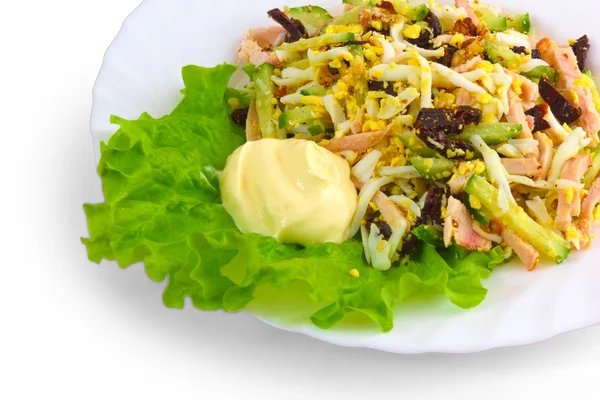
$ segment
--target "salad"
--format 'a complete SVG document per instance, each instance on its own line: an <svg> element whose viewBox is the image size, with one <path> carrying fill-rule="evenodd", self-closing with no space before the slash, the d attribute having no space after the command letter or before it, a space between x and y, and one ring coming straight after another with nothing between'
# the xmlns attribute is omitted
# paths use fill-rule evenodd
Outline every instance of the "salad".
<svg viewBox="0 0 600 400"><path fill-rule="evenodd" d="M145 114L135 121L111 117L121 127L101 149L99 168L105 196L104 204L84 205L91 238L83 239L91 261L114 260L123 268L143 262L150 279L169 282L162 298L168 307L183 308L187 297L199 309L238 312L248 307L263 286L283 291L300 281L306 289L297 295L315 302L311 321L323 330L333 327L353 312L367 316L385 332L393 329L394 307L415 297L442 295L465 310L480 305L488 294L483 283L497 266L518 258L531 272L541 261L564 262L571 252L587 249L594 239L593 222L600 219L600 95L586 61L590 47L587 35L565 44L534 36L529 14L505 14L499 8L465 0L456 0L455 6L399 0L344 0L344 11L337 16L316 5L267 11L277 25L244 32L238 52L239 66L225 64L210 68L191 66L183 67L184 98L171 114L158 119Z"/></svg>

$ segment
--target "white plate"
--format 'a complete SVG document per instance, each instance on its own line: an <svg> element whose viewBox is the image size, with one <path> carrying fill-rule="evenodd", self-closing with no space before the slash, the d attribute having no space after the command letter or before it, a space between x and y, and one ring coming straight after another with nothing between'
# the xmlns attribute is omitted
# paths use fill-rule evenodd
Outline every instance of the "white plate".
<svg viewBox="0 0 600 400"><path fill-rule="evenodd" d="M600 323L600 240L591 251L572 255L568 262L560 266L541 267L530 273L518 265L499 268L485 285L489 288L488 298L479 308L467 311L457 309L447 301L408 304L397 310L394 330L387 335L371 330L320 330L307 321L305 309L255 313L255 315L276 327L305 334L321 340L345 346L366 347L392 352L407 353L442 352L455 353L476 352L493 348L529 344L542 341L559 334ZM136 120L144 110L156 117L169 113L181 98L179 91L183 85L180 74L181 67L190 64L212 66L226 61L234 62L238 41L242 33L249 28L273 23L266 16L266 11L285 2L290 6L305 5L309 0L175 0L145 0L125 22L117 37L108 50L94 90L91 129L95 139L97 153L99 141L108 139L116 127L109 124L109 116L113 114ZM562 42L586 33L592 38L592 45L600 46L600 26L597 22L592 0L572 0L566 8L563 0L532 1L500 0L495 3L514 11L531 13L537 32L545 33ZM599 52L592 50L591 67L598 65Z"/></svg>

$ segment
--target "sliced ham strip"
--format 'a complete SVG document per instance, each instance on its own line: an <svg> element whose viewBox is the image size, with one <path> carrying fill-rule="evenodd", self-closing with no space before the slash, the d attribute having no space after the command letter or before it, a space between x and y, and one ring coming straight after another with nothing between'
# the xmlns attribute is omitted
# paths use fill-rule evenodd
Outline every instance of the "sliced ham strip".
<svg viewBox="0 0 600 400"><path fill-rule="evenodd" d="M575 122L580 126L588 133L588 136L594 138L594 143L598 143L598 133L600 130L600 115L596 109L591 90L590 88L585 86L576 85L572 87L578 97L579 101L579 106L582 111L582 116Z"/></svg>
<svg viewBox="0 0 600 400"><path fill-rule="evenodd" d="M501 160L503 165L507 172L511 175L526 176L530 177L535 178L539 177L542 171L542 166L536 158L507 159L505 158Z"/></svg>
<svg viewBox="0 0 600 400"><path fill-rule="evenodd" d="M538 99L540 95L539 90L539 86L535 83L529 79L521 75L517 74L510 70L504 67L504 72L511 76L514 80L519 79L522 83L521 87L522 93L521 98L524 103L534 102Z"/></svg>
<svg viewBox="0 0 600 400"><path fill-rule="evenodd" d="M584 237L581 242L581 248L590 247L593 233L592 228L592 224L594 220L594 212L595 208L600 201L600 177L594 183L582 205L582 210L579 222L579 228Z"/></svg>
<svg viewBox="0 0 600 400"><path fill-rule="evenodd" d="M467 17L471 19L474 25L477 26L479 25L479 21L472 8L470 4L469 0L455 0L455 6L458 8L462 8L466 11Z"/></svg>
<svg viewBox="0 0 600 400"><path fill-rule="evenodd" d="M282 65L276 53L271 51L275 47L282 43L285 39L287 32L280 25L267 28L259 28L253 29L245 33L240 43L240 47L238 51L238 57L241 61L258 65L268 62L273 65L278 66Z"/></svg>
<svg viewBox="0 0 600 400"><path fill-rule="evenodd" d="M576 57L571 46L558 46L548 38L544 38L538 42L537 47L541 54L543 59L551 65L558 72L557 83L557 88L562 91L571 90L575 92L579 101L577 105L582 111L581 116L575 123L583 128L592 139L594 145L598 145L598 131L600 131L600 113L596 110L590 88L576 84L576 81L583 75L579 69Z"/></svg>
<svg viewBox="0 0 600 400"><path fill-rule="evenodd" d="M470 59L470 60L465 63L454 68L453 68L456 72L461 73L463 73L471 71L475 69L482 60L481 56L477 56Z"/></svg>
<svg viewBox="0 0 600 400"><path fill-rule="evenodd" d="M471 106L477 102L477 101L474 97L470 92L463 88L459 88L459 89L455 91L456 100L455 102L457 106Z"/></svg>
<svg viewBox="0 0 600 400"><path fill-rule="evenodd" d="M529 271L534 270L538 263L540 257L539 253L532 245L527 242L511 229L507 227L504 227L501 235L503 239L515 252L523 263L528 267Z"/></svg>
<svg viewBox="0 0 600 400"><path fill-rule="evenodd" d="M338 139L331 140L325 147L332 152L337 153L344 151L353 151L359 153L365 152L366 151L377 144L385 138L391 130L393 124L389 124L384 130L371 132L366 132L348 136Z"/></svg>
<svg viewBox="0 0 600 400"><path fill-rule="evenodd" d="M552 163L553 157L553 143L550 138L541 132L536 132L534 135L534 139L538 141L539 145L539 162L541 166L540 172L537 178L541 180L546 180L548 173Z"/></svg>
<svg viewBox="0 0 600 400"><path fill-rule="evenodd" d="M508 123L514 124L518 124L522 125L522 130L517 136L518 139L532 139L533 137L532 131L530 128L524 108L523 104L520 99L518 95L511 89L509 92L509 110L506 118ZM533 152L528 154L527 157L538 158L539 154L538 150L536 148Z"/></svg>
<svg viewBox="0 0 600 400"><path fill-rule="evenodd" d="M386 195L382 192L378 191L374 197L373 201L380 211L383 216L385 221L391 226L397 226L401 221L406 219L405 215L395 203Z"/></svg>
<svg viewBox="0 0 600 400"><path fill-rule="evenodd" d="M444 242L447 247L451 245L453 237L457 244L473 251L480 251L487 252L491 250L492 246L492 242L488 239L482 237L473 229L472 220L464 204L453 197L448 198L447 217L444 226Z"/></svg>
<svg viewBox="0 0 600 400"><path fill-rule="evenodd" d="M402 210L386 195L382 191L377 191L375 195L372 200L374 204L378 207L385 221L391 226L396 226L402 221L406 220L406 217ZM354 176L352 180L357 190L362 190L365 183L363 182L359 182Z"/></svg>
<svg viewBox="0 0 600 400"><path fill-rule="evenodd" d="M559 194L557 210L557 216L555 220L555 224L559 230L566 232L571 226L573 216L579 216L581 212L581 195L580 190L572 189L560 190ZM586 171L591 165L591 154L585 153L571 159L566 163L561 175L561 179L569 180L578 183L580 183Z"/></svg>

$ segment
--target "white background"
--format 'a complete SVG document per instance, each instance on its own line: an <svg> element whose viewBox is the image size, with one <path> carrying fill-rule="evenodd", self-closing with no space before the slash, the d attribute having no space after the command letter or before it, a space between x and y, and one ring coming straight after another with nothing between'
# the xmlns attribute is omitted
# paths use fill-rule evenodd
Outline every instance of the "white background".
<svg viewBox="0 0 600 400"><path fill-rule="evenodd" d="M118 31L122 21L139 4L137 0L79 0L27 1L3 1L0 6L0 207L0 247L2 251L0 283L0 399L159 399L169 398L244 399L370 398L377 395L410 396L415 399L537 399L562 396L572 399L600 397L600 327L570 334L534 346L458 356L445 355L401 356L366 350L340 348L271 328L244 314L235 315L167 310L161 303L162 287L149 281L139 266L123 272L113 265L89 263L79 237L87 235L82 203L101 201L100 182L96 174L91 138L88 127L92 88L104 51Z"/></svg>

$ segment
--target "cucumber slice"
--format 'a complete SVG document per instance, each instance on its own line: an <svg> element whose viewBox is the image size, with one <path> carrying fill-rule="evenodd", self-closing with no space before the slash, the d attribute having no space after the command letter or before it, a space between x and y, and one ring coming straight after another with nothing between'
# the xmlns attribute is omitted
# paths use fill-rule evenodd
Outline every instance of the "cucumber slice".
<svg viewBox="0 0 600 400"><path fill-rule="evenodd" d="M317 83L315 83L315 84L311 86L301 90L300 93L304 96L317 96L322 97L326 95L327 93L327 89L323 86Z"/></svg>
<svg viewBox="0 0 600 400"><path fill-rule="evenodd" d="M447 181L451 176L453 171L457 164L454 162L449 160L438 158L431 158L415 157L409 160L411 163L424 178L437 181Z"/></svg>
<svg viewBox="0 0 600 400"><path fill-rule="evenodd" d="M512 69L516 69L520 64L521 57L515 53L509 48L506 46L501 46L486 40L485 46L485 50L488 58L492 63L498 63L507 68Z"/></svg>
<svg viewBox="0 0 600 400"><path fill-rule="evenodd" d="M397 134L397 136L411 152L419 156L426 157L436 157L437 153L426 145L414 132L408 130Z"/></svg>
<svg viewBox="0 0 600 400"><path fill-rule="evenodd" d="M480 201L483 207L489 211L492 216L506 226L513 230L526 241L530 243L540 252L548 256L559 264L566 260L571 250L571 245L564 239L553 231L546 229L533 220L524 210L515 203L511 202L509 211L505 212L498 206L498 190L485 179L479 175L475 174L470 178L465 190L469 195L477 197Z"/></svg>
<svg viewBox="0 0 600 400"><path fill-rule="evenodd" d="M254 75L256 98L256 104L262 136L264 138L278 138L283 139L286 137L285 132L280 132L277 127L274 120L274 107L272 101L274 99L275 85L271 79L274 73L275 66L265 63L256 68Z"/></svg>
<svg viewBox="0 0 600 400"><path fill-rule="evenodd" d="M528 34L531 29L531 24L529 12L525 14L515 15L507 17L507 22L508 28L512 28L521 33Z"/></svg>
<svg viewBox="0 0 600 400"><path fill-rule="evenodd" d="M475 12L480 19L485 23L489 31L496 32L505 32L508 28L507 17L499 15L492 10L484 7L481 7L475 11Z"/></svg>
<svg viewBox="0 0 600 400"><path fill-rule="evenodd" d="M470 143L471 137L474 135L478 135L483 139L485 143L492 146L500 144L514 138L522 129L522 125L518 124L498 123L483 123L476 126L469 126L457 137L461 140Z"/></svg>
<svg viewBox="0 0 600 400"><path fill-rule="evenodd" d="M304 24L310 25L318 29L333 18L328 11L321 7L317 6L304 6L302 7L297 7L289 9L287 14L291 17L300 21Z"/></svg>
<svg viewBox="0 0 600 400"><path fill-rule="evenodd" d="M444 246L442 235L443 234L433 227L428 225L421 225L412 230L412 234L425 243L435 247L440 248Z"/></svg>
<svg viewBox="0 0 600 400"><path fill-rule="evenodd" d="M359 23L359 14L367 7L355 7L350 10L336 18L328 22L325 26L334 25L354 25Z"/></svg>
<svg viewBox="0 0 600 400"><path fill-rule="evenodd" d="M521 75L528 78L536 83L539 83L539 80L544 76L548 78L552 84L556 84L556 70L548 66L539 66L527 72L521 72Z"/></svg>
<svg viewBox="0 0 600 400"><path fill-rule="evenodd" d="M285 129L289 127L297 124L301 124L311 120L315 120L314 107L309 105L285 111L279 118L279 129Z"/></svg>
<svg viewBox="0 0 600 400"><path fill-rule="evenodd" d="M463 201L467 209L471 215L477 222L483 226L488 227L491 219L491 216L489 212L483 208L478 209L472 208L470 200L470 194L464 193Z"/></svg>

